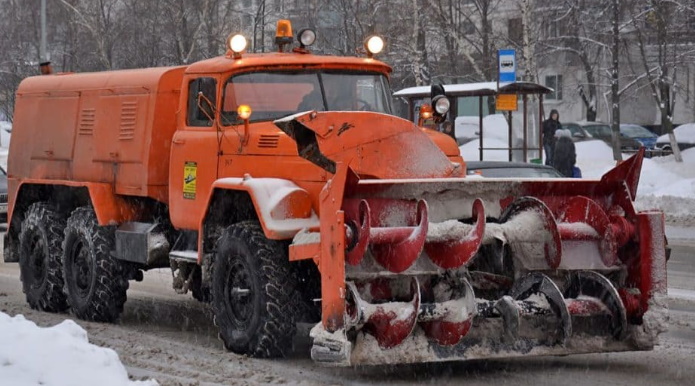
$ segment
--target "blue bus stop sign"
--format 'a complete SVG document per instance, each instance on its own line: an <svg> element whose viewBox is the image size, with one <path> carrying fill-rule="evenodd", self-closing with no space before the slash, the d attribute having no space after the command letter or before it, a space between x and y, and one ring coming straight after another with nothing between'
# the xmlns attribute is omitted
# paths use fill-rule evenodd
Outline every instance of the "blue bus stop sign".
<svg viewBox="0 0 695 386"><path fill-rule="evenodd" d="M498 64L499 82L516 82L516 58L514 49L504 49L502 50L498 50Z"/></svg>

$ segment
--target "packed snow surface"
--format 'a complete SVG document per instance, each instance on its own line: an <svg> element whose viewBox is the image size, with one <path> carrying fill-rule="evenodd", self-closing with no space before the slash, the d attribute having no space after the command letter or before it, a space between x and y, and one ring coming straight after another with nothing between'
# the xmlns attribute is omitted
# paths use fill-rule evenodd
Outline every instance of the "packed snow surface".
<svg viewBox="0 0 695 386"><path fill-rule="evenodd" d="M0 383L4 385L20 386L29 385L62 386L68 385L75 386L86 385L112 386L133 385L153 386L159 384L155 381L130 381L127 371L114 350L97 346L89 343L86 331L70 319L52 327L42 328L20 315L11 317L0 311Z"/></svg>

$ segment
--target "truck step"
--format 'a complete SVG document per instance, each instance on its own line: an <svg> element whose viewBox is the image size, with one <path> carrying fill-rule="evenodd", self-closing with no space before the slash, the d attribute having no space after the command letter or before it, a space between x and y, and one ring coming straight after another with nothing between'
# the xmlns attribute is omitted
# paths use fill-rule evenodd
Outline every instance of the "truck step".
<svg viewBox="0 0 695 386"><path fill-rule="evenodd" d="M169 254L170 259L188 262L192 262L197 263L198 257L198 252L193 250L177 250L175 251L171 251Z"/></svg>

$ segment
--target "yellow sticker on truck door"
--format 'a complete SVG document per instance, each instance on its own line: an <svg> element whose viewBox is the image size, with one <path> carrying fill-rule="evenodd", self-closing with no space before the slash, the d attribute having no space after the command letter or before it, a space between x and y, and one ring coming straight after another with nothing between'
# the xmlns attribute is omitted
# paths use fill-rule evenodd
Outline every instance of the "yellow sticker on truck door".
<svg viewBox="0 0 695 386"><path fill-rule="evenodd" d="M183 184L183 195L184 199L195 199L196 193L197 169L197 163L188 161L184 163Z"/></svg>

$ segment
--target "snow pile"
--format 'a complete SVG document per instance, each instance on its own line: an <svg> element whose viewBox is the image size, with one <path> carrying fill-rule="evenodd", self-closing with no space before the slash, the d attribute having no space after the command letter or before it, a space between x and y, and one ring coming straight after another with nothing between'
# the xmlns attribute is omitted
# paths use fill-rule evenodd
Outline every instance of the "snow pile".
<svg viewBox="0 0 695 386"><path fill-rule="evenodd" d="M126 370L115 351L88 343L87 332L71 320L66 320L55 326L47 328L38 327L35 323L27 320L21 315L11 317L0 311L0 383L15 386L31 385L60 386L66 385L105 386L137 385L150 386L159 385L155 380L141 381L130 381Z"/></svg>
<svg viewBox="0 0 695 386"><path fill-rule="evenodd" d="M485 140L492 138L500 139L506 142L508 137L508 124L504 115L500 114L491 114L483 118L483 131L484 129ZM460 116L455 118L455 134L457 138L477 138L480 134L479 125L480 121L478 116Z"/></svg>
<svg viewBox="0 0 695 386"><path fill-rule="evenodd" d="M668 222L686 225L695 225L695 147L681 152L683 163L677 163L673 155L644 159L638 188L636 205L639 210L654 209L659 209L665 212ZM582 171L584 178L593 179L598 179L615 166L611 148L605 142L598 140L575 142L577 157L577 165ZM478 160L479 156L478 149L479 145L477 140L460 146L460 150L464 160ZM486 151L484 160L501 161L508 161L508 151ZM504 141L492 139L485 142L486 147L498 146L503 147L508 146ZM627 159L630 154L623 154L623 159Z"/></svg>
<svg viewBox="0 0 695 386"><path fill-rule="evenodd" d="M503 114L492 114L483 118L483 144L486 149L496 148L505 150L484 150L483 159L487 161L509 161L509 151L505 149L509 148L509 126L507 120ZM479 148L480 148L478 117L456 117L456 138L464 140L464 144L459 147L464 160L480 160ZM513 123L512 142L514 147L521 148L523 145L523 136L522 123L517 119L513 119ZM520 149L513 152L513 159L520 161L523 157L523 153ZM532 158L537 155L537 151L530 151L528 157ZM530 129L529 134L529 138L535 138L538 134L533 134ZM528 118L532 120L533 116ZM466 143L465 140L471 140Z"/></svg>
<svg viewBox="0 0 695 386"><path fill-rule="evenodd" d="M687 123L679 126L673 130L676 138L677 142L684 143L695 144L695 123ZM658 143L664 142L668 142L670 140L667 133L657 138Z"/></svg>

